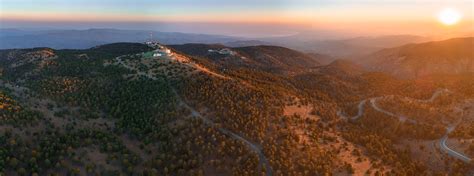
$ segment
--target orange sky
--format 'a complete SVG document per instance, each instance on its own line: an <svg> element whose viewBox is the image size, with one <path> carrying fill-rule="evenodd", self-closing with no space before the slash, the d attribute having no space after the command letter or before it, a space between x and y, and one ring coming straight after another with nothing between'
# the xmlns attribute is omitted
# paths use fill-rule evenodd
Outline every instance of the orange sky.
<svg viewBox="0 0 474 176"><path fill-rule="evenodd" d="M474 3L470 0L347 0L242 0L238 2L225 2L214 0L203 0L198 2L190 0L175 0L171 2L157 2L145 0L138 0L133 2L122 0L104 0L99 2L90 0L73 0L69 1L53 0L36 1L32 0L0 0L0 21L69 22L151 22L203 22L226 23L249 23L291 25L299 28L316 29L333 29L355 31L369 31L379 33L402 33L423 34L446 33L461 33L474 30L473 17ZM462 14L462 18L458 25L448 26L441 25L437 19L437 14L445 7L454 8Z"/></svg>

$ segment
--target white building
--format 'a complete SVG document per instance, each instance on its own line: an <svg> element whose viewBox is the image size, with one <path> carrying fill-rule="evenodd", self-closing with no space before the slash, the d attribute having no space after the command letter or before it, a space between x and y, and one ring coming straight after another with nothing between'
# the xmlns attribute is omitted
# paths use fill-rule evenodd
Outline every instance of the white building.
<svg viewBox="0 0 474 176"><path fill-rule="evenodd" d="M232 49L226 48L222 48L224 49L217 50L209 49L208 52L211 53L216 53L214 52L224 55L233 55L235 54L234 51L230 50Z"/></svg>
<svg viewBox="0 0 474 176"><path fill-rule="evenodd" d="M154 52L153 57L161 57L163 55L160 53L155 53Z"/></svg>
<svg viewBox="0 0 474 176"><path fill-rule="evenodd" d="M235 53L233 51L228 48L223 48L225 49L221 49L219 52L219 54L228 55L232 55Z"/></svg>

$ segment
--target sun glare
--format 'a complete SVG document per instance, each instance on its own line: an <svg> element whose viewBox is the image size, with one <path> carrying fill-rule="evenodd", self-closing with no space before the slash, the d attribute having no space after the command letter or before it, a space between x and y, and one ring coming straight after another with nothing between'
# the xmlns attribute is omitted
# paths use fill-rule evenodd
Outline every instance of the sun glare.
<svg viewBox="0 0 474 176"><path fill-rule="evenodd" d="M459 22L461 18L461 14L456 10L451 8L445 8L447 9L443 9L438 15L438 19L442 24L447 25L453 25Z"/></svg>

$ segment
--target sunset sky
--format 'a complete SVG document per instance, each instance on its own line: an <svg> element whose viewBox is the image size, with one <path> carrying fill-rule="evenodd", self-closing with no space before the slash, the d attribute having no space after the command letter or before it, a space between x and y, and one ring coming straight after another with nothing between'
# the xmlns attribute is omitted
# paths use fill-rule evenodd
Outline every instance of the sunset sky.
<svg viewBox="0 0 474 176"><path fill-rule="evenodd" d="M265 34L284 35L302 31L321 30L333 30L348 31L363 35L369 32L377 34L428 34L461 32L469 32L474 29L473 18L474 5L472 0L329 0L235 0L231 1L211 0L91 0L0 0L0 28L7 28L15 27L22 28L84 28L107 27L131 29L170 30L189 32L212 33L231 35L254 35ZM438 13L445 8L456 9L461 15L461 20L455 25L447 26L440 23L437 18ZM196 25L195 29L189 28Z"/></svg>

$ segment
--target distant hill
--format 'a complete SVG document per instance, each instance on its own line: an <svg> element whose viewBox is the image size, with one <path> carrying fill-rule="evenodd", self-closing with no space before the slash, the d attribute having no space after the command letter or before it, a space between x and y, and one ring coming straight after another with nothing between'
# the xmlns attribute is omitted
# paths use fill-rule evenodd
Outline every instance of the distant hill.
<svg viewBox="0 0 474 176"><path fill-rule="evenodd" d="M395 47L411 43L421 42L430 40L424 37L411 35L386 35L388 36L368 37L361 37L342 39L333 39L327 40L316 38L309 37L303 38L294 38L290 37L269 39L263 40L270 42L274 45L282 46L310 53L318 53L328 55L335 57L343 57L350 58L356 56L360 56L369 54L381 49Z"/></svg>
<svg viewBox="0 0 474 176"><path fill-rule="evenodd" d="M235 41L224 43L223 45L230 47L240 47L253 46L268 45L272 45L272 43L270 42L266 42L258 40L238 40L240 41Z"/></svg>
<svg viewBox="0 0 474 176"><path fill-rule="evenodd" d="M208 50L212 49L215 50L226 48L226 46L219 44L203 44L191 43L187 43L189 44L177 45L168 45L172 48L176 50L184 53L189 55L203 57L207 56L211 54Z"/></svg>
<svg viewBox="0 0 474 176"><path fill-rule="evenodd" d="M371 37L359 37L341 40L337 40L337 41L348 44L352 45L356 45L370 47L375 47L390 48L399 46L404 45L410 43L416 43L425 41L429 40L429 38L413 35L385 35L387 36Z"/></svg>
<svg viewBox="0 0 474 176"><path fill-rule="evenodd" d="M131 43L124 42L120 43L116 43L101 45L94 47L89 50L93 51L97 51L107 53L112 53L116 55L123 55L131 53L133 53L144 52L149 51L154 49L148 46L148 45L137 43Z"/></svg>
<svg viewBox="0 0 474 176"><path fill-rule="evenodd" d="M473 51L474 45L474 38L456 38L448 40L429 42L417 44L410 44L399 47L381 50L375 53L362 58L359 62L367 68L374 71L381 71L389 73L399 77L408 78L412 78L429 75L438 74L455 74L469 72L474 72L474 55Z"/></svg>
<svg viewBox="0 0 474 176"><path fill-rule="evenodd" d="M241 40L238 38L225 36L215 35L194 34L171 32L162 32L146 30L129 30L107 29L70 30L55 30L33 31L14 29L0 29L0 49L22 48L47 47L58 49L85 49L99 45L118 42L143 42L150 39L150 32L154 33L152 38L166 44L202 43L224 43L232 41Z"/></svg>
<svg viewBox="0 0 474 176"><path fill-rule="evenodd" d="M306 54L310 56L322 65L327 65L331 63L337 59L333 57L328 55L316 53L308 53Z"/></svg>
<svg viewBox="0 0 474 176"><path fill-rule="evenodd" d="M305 68L312 67L316 66L320 64L311 57L303 53L297 51L282 47L276 46L253 46L247 47L235 48L240 54L244 56L249 58L253 58L256 63L263 64L278 65L282 67L298 67Z"/></svg>
<svg viewBox="0 0 474 176"><path fill-rule="evenodd" d="M189 44L183 45L173 45L169 46L176 50L185 54L202 58L207 59L224 67L239 67L243 66L247 67L256 68L269 71L293 71L301 69L306 69L321 65L314 57L297 51L282 47L276 46L250 46L244 47L228 48L223 45ZM220 50L225 48L230 49L234 54L221 54L214 52L209 52L209 50Z"/></svg>
<svg viewBox="0 0 474 176"><path fill-rule="evenodd" d="M356 64L346 60L337 60L323 67L319 68L319 71L322 73L330 75L336 75L353 76L357 76L365 72L364 68L363 68Z"/></svg>

